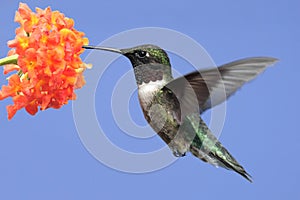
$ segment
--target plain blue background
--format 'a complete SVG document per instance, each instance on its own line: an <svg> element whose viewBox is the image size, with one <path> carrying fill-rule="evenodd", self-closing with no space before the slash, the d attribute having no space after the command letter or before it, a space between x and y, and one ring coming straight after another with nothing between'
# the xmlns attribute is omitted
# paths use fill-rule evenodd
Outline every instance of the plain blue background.
<svg viewBox="0 0 300 200"><path fill-rule="evenodd" d="M49 6L64 13L75 20L76 28L86 33L92 44L97 44L113 34L133 28L152 26L169 28L185 33L203 45L218 65L240 58L252 56L271 56L279 58L280 62L245 87L228 101L226 122L220 140L245 167L254 178L254 183L250 184L241 177L232 172L222 169L217 169L194 158L190 155L179 160L174 164L162 170L152 173L136 175L119 172L102 165L87 152L78 137L72 116L72 103L59 110L51 109L32 117L22 110L10 121L7 120L5 107L11 100L0 101L0 199L151 199L300 199L298 178L300 178L299 145L300 139L298 127L299 123L299 96L300 10L300 2L295 0L263 1L259 0L247 1L211 1L204 3L200 1L186 1L182 2L154 0L150 1L100 1L96 0L74 1L46 1L24 1L32 8L37 6L43 8ZM18 26L13 21L15 11L19 5L17 0L2 0L0 8L0 55L5 56L8 49L5 42L14 37L14 29ZM108 116L106 124L111 125L111 134L122 134ZM132 144L128 138L124 144L121 136L118 143L131 149ZM138 104L130 110L142 117ZM6 84L5 76L0 76L0 85ZM159 138L154 137L155 145L163 144ZM125 59L121 60L130 70L130 63ZM134 117L140 123L144 123L142 118ZM172 65L176 65L176 57ZM112 87L108 81L108 88ZM151 146L150 140L147 148Z"/></svg>

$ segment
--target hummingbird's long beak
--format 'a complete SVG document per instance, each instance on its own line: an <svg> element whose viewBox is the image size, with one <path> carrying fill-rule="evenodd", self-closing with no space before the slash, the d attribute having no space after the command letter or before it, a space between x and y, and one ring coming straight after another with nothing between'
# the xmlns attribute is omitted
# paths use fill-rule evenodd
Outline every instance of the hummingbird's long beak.
<svg viewBox="0 0 300 200"><path fill-rule="evenodd" d="M107 47L97 46L84 45L83 47L82 45L82 48L89 49L101 50L108 51L116 53L123 54L123 52L121 50L114 48Z"/></svg>

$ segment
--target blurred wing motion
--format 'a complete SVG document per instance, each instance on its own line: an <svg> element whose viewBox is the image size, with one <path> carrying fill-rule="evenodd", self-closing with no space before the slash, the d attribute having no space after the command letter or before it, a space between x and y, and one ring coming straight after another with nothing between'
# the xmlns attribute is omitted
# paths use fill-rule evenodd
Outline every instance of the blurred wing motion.
<svg viewBox="0 0 300 200"><path fill-rule="evenodd" d="M196 71L174 80L167 84L165 88L172 90L179 100L181 108L181 112L192 113L196 110L201 113L210 108L221 103L233 94L245 83L252 80L269 66L275 63L278 59L269 57L254 57L239 60L221 66L217 68ZM192 105L197 105L197 109L196 107Z"/></svg>

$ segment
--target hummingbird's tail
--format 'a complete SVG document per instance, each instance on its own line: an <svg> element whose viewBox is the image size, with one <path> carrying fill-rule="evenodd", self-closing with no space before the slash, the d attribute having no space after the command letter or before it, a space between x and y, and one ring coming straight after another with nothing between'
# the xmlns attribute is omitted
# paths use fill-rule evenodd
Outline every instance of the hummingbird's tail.
<svg viewBox="0 0 300 200"><path fill-rule="evenodd" d="M245 178L249 181L252 182L251 176L245 170L235 159L228 151L217 139L211 132L202 119L198 120L197 125L193 123L190 124L193 128L196 133L194 138L189 148L190 152L195 156L202 160L211 164L215 166L219 166L236 172Z"/></svg>
<svg viewBox="0 0 300 200"><path fill-rule="evenodd" d="M236 172L245 178L249 181L252 182L252 180L251 175L246 172L245 170L234 158L220 143L221 142L217 142L216 146L219 146L217 151L213 151L207 152L202 150L201 145L200 147L193 144L190 147L190 152L195 156L202 160L211 164L215 166L220 166L227 169L232 170Z"/></svg>

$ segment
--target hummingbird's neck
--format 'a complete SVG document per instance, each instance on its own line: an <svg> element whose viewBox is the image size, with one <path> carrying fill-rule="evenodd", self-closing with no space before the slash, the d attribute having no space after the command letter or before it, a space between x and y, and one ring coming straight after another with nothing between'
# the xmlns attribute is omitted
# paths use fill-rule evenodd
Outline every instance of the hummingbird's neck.
<svg viewBox="0 0 300 200"><path fill-rule="evenodd" d="M141 105L143 109L143 111L147 111L148 109L148 105L151 103L152 99L156 92L166 85L169 82L173 79L171 72L171 67L166 65L155 63L157 64L146 64L134 67L134 71L138 88L138 94Z"/></svg>
<svg viewBox="0 0 300 200"><path fill-rule="evenodd" d="M134 72L136 80L138 86L152 82L161 81L168 82L172 80L173 79L171 71L171 67L169 66L164 65L160 64L144 64L146 65L141 65L134 68Z"/></svg>

